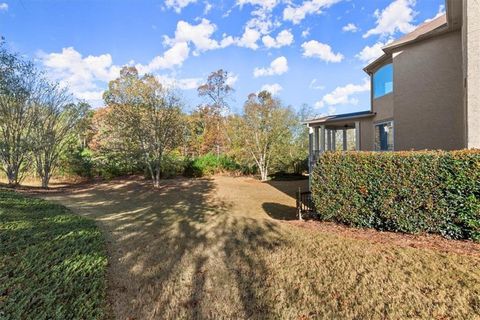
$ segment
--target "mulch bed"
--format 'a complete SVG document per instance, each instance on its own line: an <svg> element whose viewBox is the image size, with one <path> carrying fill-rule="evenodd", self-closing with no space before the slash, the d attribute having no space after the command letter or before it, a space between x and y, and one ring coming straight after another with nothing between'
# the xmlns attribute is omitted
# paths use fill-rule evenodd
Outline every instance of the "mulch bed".
<svg viewBox="0 0 480 320"><path fill-rule="evenodd" d="M319 232L332 233L342 237L368 241L374 243L407 247L432 250L437 251L471 256L480 258L480 244L472 241L460 240L452 240L446 239L438 235L425 234L417 235L389 232L378 231L373 229L361 229L343 226L336 223L315 221L289 221L285 222L299 227L314 230Z"/></svg>

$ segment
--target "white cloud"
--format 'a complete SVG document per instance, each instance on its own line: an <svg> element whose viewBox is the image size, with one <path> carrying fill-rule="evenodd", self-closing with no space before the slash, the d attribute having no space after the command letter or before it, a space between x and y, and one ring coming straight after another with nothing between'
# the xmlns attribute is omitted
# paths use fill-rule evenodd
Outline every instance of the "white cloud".
<svg viewBox="0 0 480 320"><path fill-rule="evenodd" d="M278 5L280 1L276 0L237 0L236 3L241 7L242 7L247 4L255 6L259 6L264 9L271 10L272 10Z"/></svg>
<svg viewBox="0 0 480 320"><path fill-rule="evenodd" d="M258 45L257 42L260 38L261 34L257 30L249 28L246 28L241 38L236 40L237 45L241 47L244 47L249 48L254 50L258 49Z"/></svg>
<svg viewBox="0 0 480 320"><path fill-rule="evenodd" d="M266 68L255 68L254 71L254 76L255 78L259 77L266 76L280 75L286 73L288 70L288 63L287 59L283 56L281 56L271 62L270 67Z"/></svg>
<svg viewBox="0 0 480 320"><path fill-rule="evenodd" d="M376 10L375 15L377 19L375 28L371 29L362 36L366 38L372 35L379 35L386 36L395 34L396 32L407 33L412 31L415 27L412 23L416 14L413 8L416 4L416 0L395 0L382 11Z"/></svg>
<svg viewBox="0 0 480 320"><path fill-rule="evenodd" d="M239 78L239 76L232 73L231 75L230 72L226 81L226 85L231 86L229 87L234 87L234 86L238 80Z"/></svg>
<svg viewBox="0 0 480 320"><path fill-rule="evenodd" d="M334 53L331 47L327 44L321 43L315 40L311 40L302 44L302 48L304 49L303 56L308 57L313 57L318 58L327 62L341 62L344 57L341 53Z"/></svg>
<svg viewBox="0 0 480 320"><path fill-rule="evenodd" d="M186 7L192 3L194 3L198 0L165 0L165 4L167 7L168 8L174 9L177 13L181 13L182 9Z"/></svg>
<svg viewBox="0 0 480 320"><path fill-rule="evenodd" d="M157 56L150 61L147 65L137 64L136 67L140 73L152 73L152 72L164 69L171 69L177 66L181 66L185 60L189 57L190 49L186 42L177 42L161 56Z"/></svg>
<svg viewBox="0 0 480 320"><path fill-rule="evenodd" d="M202 19L200 23L196 25L192 25L184 21L178 21L174 38L164 37L164 43L171 46L174 46L179 43L193 43L195 47L194 55L197 55L201 52L222 48L224 48L234 43L234 39L230 36L225 36L220 42L211 38L213 34L217 29L216 25L206 19Z"/></svg>
<svg viewBox="0 0 480 320"><path fill-rule="evenodd" d="M279 92L283 90L283 88L280 84L276 83L272 84L266 84L262 86L261 91L266 91L270 92L273 96L276 96Z"/></svg>
<svg viewBox="0 0 480 320"><path fill-rule="evenodd" d="M7 3L0 3L0 11L7 11L9 7Z"/></svg>
<svg viewBox="0 0 480 320"><path fill-rule="evenodd" d="M349 23L343 27L342 30L345 32L356 32L358 31L358 27L354 24L353 23Z"/></svg>
<svg viewBox="0 0 480 320"><path fill-rule="evenodd" d="M331 106L351 104L354 105L358 104L358 99L351 96L359 93L366 92L370 90L370 83L369 79L365 79L363 84L349 84L345 86L337 88L331 92L323 96L321 100L315 103L316 108L321 108L325 106Z"/></svg>
<svg viewBox="0 0 480 320"><path fill-rule="evenodd" d="M368 63L372 62L383 55L384 53L385 52L381 49L393 41L393 39L391 38L385 42L380 41L376 43L371 46L365 46L356 56L358 59L364 62L368 62Z"/></svg>
<svg viewBox="0 0 480 320"><path fill-rule="evenodd" d="M245 27L249 29L253 29L258 31L261 35L265 35L270 33L274 28L279 26L281 24L272 16L272 11L282 0L236 0L236 4L242 9L244 5L249 5L254 7L255 9L251 11L252 18L246 23Z"/></svg>
<svg viewBox="0 0 480 320"><path fill-rule="evenodd" d="M191 78L177 79L174 77L167 75L157 75L156 78L157 78L159 82L168 87L176 88L184 90L196 90L201 84L203 79L201 78Z"/></svg>
<svg viewBox="0 0 480 320"><path fill-rule="evenodd" d="M302 38L305 38L309 36L310 34L310 28L306 28L308 29L303 30L301 34Z"/></svg>
<svg viewBox="0 0 480 320"><path fill-rule="evenodd" d="M307 15L312 14L319 14L323 12L322 9L327 8L343 0L306 0L301 5L297 7L289 6L283 10L283 19L286 20L291 21L295 24L299 24Z"/></svg>
<svg viewBox="0 0 480 320"><path fill-rule="evenodd" d="M309 85L309 88L315 90L323 90L326 88L322 85L318 84L318 80L316 78L312 79L312 80Z"/></svg>
<svg viewBox="0 0 480 320"><path fill-rule="evenodd" d="M41 61L46 69L47 73L52 80L57 81L62 85L68 86L70 91L79 99L92 100L100 100L103 92L102 88L97 85L98 82L107 82L115 78L119 75L120 67L112 64L112 58L110 54L105 54L97 56L91 56L84 57L72 47L64 48L60 53L40 53L39 57Z"/></svg>
<svg viewBox="0 0 480 320"><path fill-rule="evenodd" d="M104 54L96 56L89 55L85 57L72 47L64 48L58 53L39 53L38 57L45 68L47 74L53 81L57 81L63 86L68 86L69 89L76 98L86 100L94 106L100 106L102 103L102 95L105 87L108 82L118 77L121 69L120 66L113 64L113 60L111 54ZM140 74L149 73L163 69L169 69L181 64L188 56L189 49L187 44L184 42L176 44L162 55L153 58L149 64L145 65L137 64L136 67ZM167 76L157 76L167 85L174 85L180 89L196 89L201 80L196 78L177 79Z"/></svg>
<svg viewBox="0 0 480 320"><path fill-rule="evenodd" d="M208 15L213 8L213 5L207 1L203 3L205 4L205 5L203 13L204 15Z"/></svg>
<svg viewBox="0 0 480 320"><path fill-rule="evenodd" d="M283 30L278 34L276 38L274 38L269 35L264 36L262 39L263 44L268 48L280 48L284 46L288 46L292 44L294 40L294 37L292 33L288 30Z"/></svg>
<svg viewBox="0 0 480 320"><path fill-rule="evenodd" d="M446 14L445 7L445 5L441 5L440 4L439 9L436 15L437 16L432 17L434 18L427 19L423 22L427 23L432 21L437 18L438 18L443 15Z"/></svg>

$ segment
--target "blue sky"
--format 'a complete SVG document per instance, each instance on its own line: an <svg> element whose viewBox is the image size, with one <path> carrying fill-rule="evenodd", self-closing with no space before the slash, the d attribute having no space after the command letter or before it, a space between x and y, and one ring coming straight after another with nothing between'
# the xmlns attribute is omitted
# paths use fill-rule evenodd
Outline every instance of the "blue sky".
<svg viewBox="0 0 480 320"><path fill-rule="evenodd" d="M222 68L230 72L230 82L235 89L231 105L233 111L240 112L247 95L262 89L269 89L286 104L297 108L304 103L311 105L317 114L352 112L369 109L369 84L362 68L381 53L382 45L412 30L421 23L443 12L444 0L222 0L150 0L96 0L0 0L0 34L5 37L8 47L33 59L55 80L67 84L78 98L85 99L95 106L102 106L101 95L109 80L114 79L123 65L136 65L140 71L156 74L164 83L176 86L183 97L188 110L203 102L196 94L196 88L212 71Z"/></svg>

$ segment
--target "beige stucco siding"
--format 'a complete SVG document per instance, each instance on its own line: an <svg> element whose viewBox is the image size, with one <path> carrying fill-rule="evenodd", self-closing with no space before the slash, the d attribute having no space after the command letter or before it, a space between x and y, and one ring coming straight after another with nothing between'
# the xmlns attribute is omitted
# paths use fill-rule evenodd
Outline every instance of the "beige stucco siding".
<svg viewBox="0 0 480 320"><path fill-rule="evenodd" d="M465 94L465 102L467 122L466 139L468 148L480 148L480 0L469 0L464 2L463 21L462 31L463 35L464 55L464 71L466 87Z"/></svg>
<svg viewBox="0 0 480 320"><path fill-rule="evenodd" d="M395 124L394 136L395 150L444 149L448 150L464 148L465 127L464 123L462 57L462 39L460 30L404 47L399 51L393 53L394 78L393 91L394 118Z"/></svg>
<svg viewBox="0 0 480 320"><path fill-rule="evenodd" d="M373 151L374 149L374 140L373 123L372 119L362 119L360 122L360 150L363 151Z"/></svg>
<svg viewBox="0 0 480 320"><path fill-rule="evenodd" d="M394 114L394 95L395 94L391 93L372 100L372 111L377 114L376 115L374 119L374 122L380 122L386 120L390 120L393 118Z"/></svg>

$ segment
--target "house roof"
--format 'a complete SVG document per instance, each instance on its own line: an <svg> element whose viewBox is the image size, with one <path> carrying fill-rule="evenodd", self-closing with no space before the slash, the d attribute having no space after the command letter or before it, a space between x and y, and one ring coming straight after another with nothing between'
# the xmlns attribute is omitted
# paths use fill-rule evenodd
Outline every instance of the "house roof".
<svg viewBox="0 0 480 320"><path fill-rule="evenodd" d="M413 31L409 33L397 40L389 44L382 49L385 51L391 50L400 46L408 44L428 37L435 34L439 31L443 31L447 30L447 19L446 14L444 14L432 20L421 25Z"/></svg>
<svg viewBox="0 0 480 320"><path fill-rule="evenodd" d="M360 111L362 112L357 112L344 114L332 115L316 118L305 121L306 124L317 124L347 120L352 120L361 118L370 117L375 115L376 114L370 111Z"/></svg>
<svg viewBox="0 0 480 320"><path fill-rule="evenodd" d="M444 14L432 20L421 25L413 31L398 39L390 43L381 49L386 53L374 61L364 68L364 71L368 73L378 65L380 64L390 56L392 51L393 50L402 46L426 39L444 32L448 30L447 16Z"/></svg>

